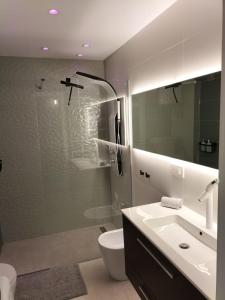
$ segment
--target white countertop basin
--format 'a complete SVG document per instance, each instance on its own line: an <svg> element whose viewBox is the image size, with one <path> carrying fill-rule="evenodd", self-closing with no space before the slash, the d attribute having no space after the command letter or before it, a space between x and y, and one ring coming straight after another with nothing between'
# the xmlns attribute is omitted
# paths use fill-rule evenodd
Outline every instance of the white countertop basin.
<svg viewBox="0 0 225 300"><path fill-rule="evenodd" d="M217 230L216 226L211 230L205 229L205 218L184 206L178 210L162 207L160 203L151 204L125 209L123 210L123 214L149 239L153 242L158 249L201 291L208 299L215 300L216 290L216 240ZM184 249L179 246L188 246L188 248Z"/></svg>

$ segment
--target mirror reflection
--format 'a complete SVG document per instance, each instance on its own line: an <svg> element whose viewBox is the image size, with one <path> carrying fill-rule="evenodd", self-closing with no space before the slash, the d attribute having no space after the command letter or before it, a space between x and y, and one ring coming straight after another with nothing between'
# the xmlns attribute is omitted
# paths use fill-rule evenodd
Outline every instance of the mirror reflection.
<svg viewBox="0 0 225 300"><path fill-rule="evenodd" d="M218 168L219 130L220 102L220 80L221 74L218 72L200 77L159 88L138 94L132 96L132 106L133 144L134 148L152 152L163 155L207 166L214 168Z"/></svg>

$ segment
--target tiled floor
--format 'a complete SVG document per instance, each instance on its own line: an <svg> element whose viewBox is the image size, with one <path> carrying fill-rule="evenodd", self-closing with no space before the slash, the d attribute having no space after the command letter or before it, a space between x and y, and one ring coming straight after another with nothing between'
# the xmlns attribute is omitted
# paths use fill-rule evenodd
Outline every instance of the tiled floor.
<svg viewBox="0 0 225 300"><path fill-rule="evenodd" d="M82 275L87 287L88 295L83 296L72 299L73 300L141 300L137 294L129 281L116 281L110 278L106 270L102 258L97 259L79 264Z"/></svg>
<svg viewBox="0 0 225 300"><path fill-rule="evenodd" d="M58 265L64 265L70 263L86 261L100 257L99 247L97 241L98 237L101 233L99 226L100 225L59 233L26 240L8 243L3 246L3 250L0 258L0 262L8 263L14 266L18 274L23 274L32 272ZM110 223L104 224L104 225L108 231L115 227Z"/></svg>
<svg viewBox="0 0 225 300"><path fill-rule="evenodd" d="M98 248L97 239L100 234L99 226L90 227L46 236L33 239L9 243L4 245L2 254L0 257L0 261L3 262L12 264L16 269L18 274L22 274L31 272L57 265L62 265L70 263L79 262L80 269L88 291L88 295L83 296L72 299L73 300L141 300L138 296L129 281L116 281L110 278L105 268L103 261L100 257L100 253ZM108 231L115 227L110 223L104 225Z"/></svg>

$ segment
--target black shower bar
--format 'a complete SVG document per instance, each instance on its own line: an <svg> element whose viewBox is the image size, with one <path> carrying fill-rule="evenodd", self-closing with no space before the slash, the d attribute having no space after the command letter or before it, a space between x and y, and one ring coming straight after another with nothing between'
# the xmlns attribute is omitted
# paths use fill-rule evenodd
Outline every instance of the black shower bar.
<svg viewBox="0 0 225 300"><path fill-rule="evenodd" d="M69 96L68 105L69 107L70 103L72 94L73 87L80 88L78 89L83 89L85 88L81 85L75 84L76 83L71 83L71 78L66 78L66 81L61 81L59 82L67 87L70 87L70 92Z"/></svg>
<svg viewBox="0 0 225 300"><path fill-rule="evenodd" d="M172 84L164 87L166 88L164 89L175 88L179 87L182 83L180 82L179 82Z"/></svg>
<svg viewBox="0 0 225 300"><path fill-rule="evenodd" d="M179 102L175 91L175 88L177 88L183 84L181 82L177 82L177 83L172 84L164 87L166 88L164 89L168 89L172 88L174 98L177 104Z"/></svg>
<svg viewBox="0 0 225 300"><path fill-rule="evenodd" d="M85 88L81 85L75 84L76 83L71 83L71 79L70 78L66 78L66 81L60 81L60 83L65 85L67 87L74 87L82 89L83 89Z"/></svg>

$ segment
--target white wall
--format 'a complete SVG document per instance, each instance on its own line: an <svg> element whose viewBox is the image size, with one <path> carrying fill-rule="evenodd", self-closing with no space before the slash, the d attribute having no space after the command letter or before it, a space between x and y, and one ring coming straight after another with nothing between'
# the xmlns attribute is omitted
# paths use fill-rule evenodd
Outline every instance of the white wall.
<svg viewBox="0 0 225 300"><path fill-rule="evenodd" d="M218 176L218 170L206 167L159 155L142 151L137 149L133 149L133 162L132 175L133 191L134 195L133 200L135 206L140 204L160 201L161 196L165 195L183 198L185 205L201 214L205 214L205 203L199 203L197 200L200 194L209 182ZM173 166L181 166L184 170L184 179L176 178L172 173ZM217 205L218 193L216 188L214 194L215 203L214 208L214 215L215 221L217 216ZM147 179L139 174L140 169L151 174L151 178Z"/></svg>
<svg viewBox="0 0 225 300"><path fill-rule="evenodd" d="M129 80L131 93L136 93L186 79L221 70L222 3L222 0L179 0L150 24L105 61L105 71L106 77L115 87L120 95L126 94L127 79ZM171 160L149 153L137 150L132 150L132 174L133 196L134 204L159 201L161 195L165 194L173 196L181 196L185 199L185 204L199 212L204 214L204 206L201 206L195 199L209 181L219 173L215 170L194 165L190 163L184 163L185 173L185 178L182 180L171 177L170 168ZM150 171L151 176L150 180L141 179L138 173L140 168Z"/></svg>

